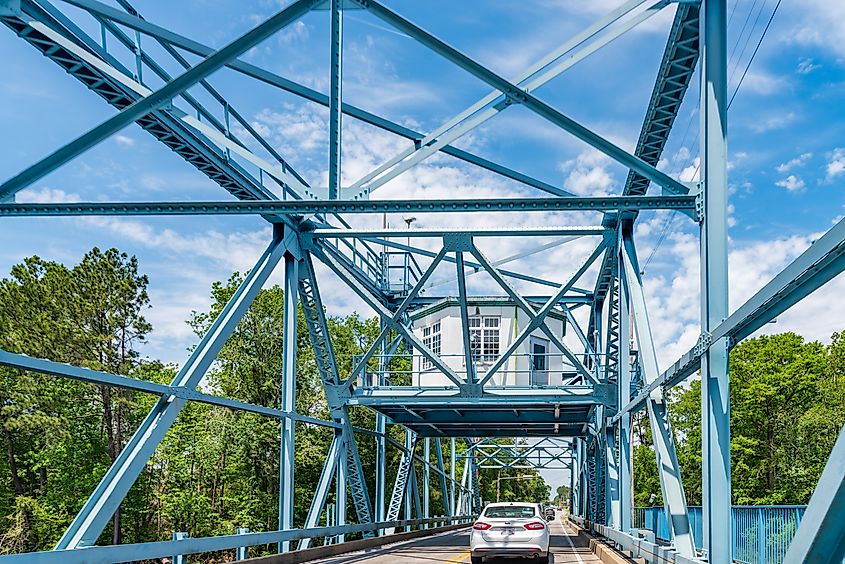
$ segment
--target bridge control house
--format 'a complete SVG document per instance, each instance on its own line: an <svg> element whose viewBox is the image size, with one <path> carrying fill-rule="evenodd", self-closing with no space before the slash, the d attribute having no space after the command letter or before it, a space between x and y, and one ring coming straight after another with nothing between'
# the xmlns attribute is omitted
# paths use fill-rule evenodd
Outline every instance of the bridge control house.
<svg viewBox="0 0 845 564"><path fill-rule="evenodd" d="M479 378L483 377L529 323L529 318L513 301L505 297L478 297L468 299L467 309L470 345L474 365ZM576 377L576 372L570 361L558 350L543 331L538 328L531 333L495 373L486 387L505 386L525 387L534 386L560 386ZM443 362L464 379L467 373L460 305L456 297L446 297L423 307L412 314L413 331L428 348L441 358ZM437 387L454 385L427 357L416 351L413 357L412 386ZM554 310L546 318L546 325L556 337L562 340L566 334L566 316L562 311Z"/></svg>

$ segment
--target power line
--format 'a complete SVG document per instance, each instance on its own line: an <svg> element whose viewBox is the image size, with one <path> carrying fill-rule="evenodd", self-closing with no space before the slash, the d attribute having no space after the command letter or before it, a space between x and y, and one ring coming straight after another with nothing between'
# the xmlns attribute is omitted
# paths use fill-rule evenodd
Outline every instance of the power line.
<svg viewBox="0 0 845 564"><path fill-rule="evenodd" d="M736 96L746 77L751 65L757 54L778 10L782 0L778 0L757 43L733 92L726 106L726 110L730 108ZM656 244L642 268L644 272L664 240L673 221L677 211L673 211L664 223L664 226ZM691 177L694 178L699 173L701 164L700 161ZM747 44L753 32L749 32L749 35L739 57L744 53ZM763 4L752 28L756 27L757 22L765 4ZM746 19L746 25L754 6L753 4ZM740 43L738 39L735 48Z"/></svg>
<svg viewBox="0 0 845 564"><path fill-rule="evenodd" d="M731 106L748 72L753 61L757 54L765 36L769 29L782 0L778 0L766 25L745 68L741 77L728 102L726 109L730 109ZM693 178L699 172L701 164L699 164L693 174Z"/></svg>

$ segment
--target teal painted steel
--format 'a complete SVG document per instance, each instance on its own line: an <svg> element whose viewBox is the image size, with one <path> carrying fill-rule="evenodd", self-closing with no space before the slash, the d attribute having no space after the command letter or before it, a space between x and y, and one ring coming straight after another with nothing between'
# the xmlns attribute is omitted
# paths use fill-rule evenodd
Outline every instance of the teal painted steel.
<svg viewBox="0 0 845 564"><path fill-rule="evenodd" d="M546 468L561 461L538 444L525 450L517 440L489 451L484 437L570 437L573 512L625 530L630 519L630 419L633 411L647 405L660 459L662 491L674 516L661 534L673 538L680 552L691 556L689 537L708 547L710 562L728 562L731 553L742 562L769 562L781 557L800 517L798 508L730 508L727 349L845 269L844 219L731 316L727 315L725 1L683 2L628 0L510 82L376 1L353 1L495 88L488 96L426 136L342 102L342 1L330 0L331 86L328 96L237 59L238 55L323 0L299 0L218 52L145 20L124 0L120 10L92 0L65 0L100 20L101 44L48 0L23 0L0 14L7 27L116 108L120 113L0 186L0 202L133 120L239 200L234 202L0 204L1 216L254 214L274 224L274 242L239 293L172 385L165 386L0 351L0 364L157 394L160 402L59 543L75 550L10 558L29 562L130 560L234 548L255 544L282 543L319 535L339 543L351 532L372 533L409 523L371 523L384 519L387 446L403 451L403 461L387 514L429 515L429 471L438 472L448 514L480 506L479 469L498 464L502 468ZM279 525L285 531L112 547L82 548L94 540L173 418L187 401L200 401L275 417L282 422L281 468L292 468L295 421L334 427L335 437L307 518L306 531L292 531L293 474L281 471ZM670 4L678 5L636 150L631 155L535 97L533 90ZM698 345L666 372L658 373L632 235L637 214L644 209L679 210L702 222L702 335ZM448 144L486 120L517 103L622 162L629 170L622 197L584 198ZM344 114L415 141L413 146L352 185L363 196L439 150L553 196L537 199L340 201L341 121ZM279 410L199 393L195 385L279 256L280 249L286 253L284 389ZM330 108L328 188L312 188L204 77L221 66ZM444 241L440 252L389 240L408 235L404 231L353 229L339 214L567 211L605 211L601 227L436 229L414 230L414 236ZM702 366L705 375L704 510L686 510L663 392ZM339 374L312 260L315 256L381 316L381 333L350 374ZM539 237L552 235L566 239L597 235L603 240L566 284L500 268L508 260L533 256L529 250L493 264L475 246L473 237ZM508 295L508 304L529 320L526 327L490 366L476 366L469 335L470 297L465 279L474 270L487 272ZM690 196L690 187L656 169L700 52L702 56L702 195ZM456 266L464 346L464 374L417 337L412 328L438 306L422 290L442 261ZM833 456L792 549L796 561L828 556L841 559L842 454ZM296 283L333 421L320 421L294 413L292 318L296 309ZM559 387L492 385L492 377L519 354L515 349L537 329L573 367ZM397 386L385 367L403 343L425 357L451 384L443 387ZM378 445L375 516L354 433L373 435ZM377 411L376 430L353 428L348 411L357 405ZM569 348L543 321L563 319L576 332L578 347ZM556 289L552 296L522 297L511 284L511 278ZM338 500L329 528L317 528L332 483ZM456 483L455 437L468 437L461 484ZM594 289L581 290L581 277L602 257ZM638 355L631 359L628 336L631 306L636 323ZM439 437L451 437L452 453L449 477L445 470ZM405 426L406 446L389 437L388 423ZM571 311L589 305L589 326L582 330ZM265 174L291 199L281 201L263 185ZM194 84L213 101L207 106L184 90ZM351 496L359 524L347 526L346 501ZM153 93L141 83L152 74L165 84ZM245 146L261 146L276 162L268 164ZM380 367L374 379L365 366L377 353ZM150 44L170 58L160 64L148 49ZM652 181L670 195L645 195ZM431 464L428 437L435 437L436 467ZM423 462L423 499L414 462ZM425 443L423 459L413 451L419 435ZM661 527L656 511L637 511ZM203 59L192 67L180 50ZM169 103L176 95L191 115ZM329 200L303 200L323 190ZM238 162L258 166L257 178ZM624 244L625 268L619 268L621 240ZM186 69L174 78L164 68ZM400 258L399 276L392 258Z"/></svg>
<svg viewBox="0 0 845 564"><path fill-rule="evenodd" d="M730 523L731 533L729 545L732 561L747 564L780 564L784 562L787 550L804 516L807 506L801 505L785 505L783 506L732 506ZM634 511L634 527L653 531L658 539L669 542L669 535L665 512L662 507L636 507ZM702 509L699 505L689 507L691 525L696 548L703 549Z"/></svg>

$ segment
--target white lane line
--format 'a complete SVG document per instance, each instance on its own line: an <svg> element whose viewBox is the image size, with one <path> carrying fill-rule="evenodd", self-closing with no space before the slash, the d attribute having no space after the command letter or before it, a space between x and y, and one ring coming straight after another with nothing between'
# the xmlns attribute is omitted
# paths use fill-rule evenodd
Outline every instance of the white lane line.
<svg viewBox="0 0 845 564"><path fill-rule="evenodd" d="M575 547L571 540L567 530L565 523L563 527L564 528L565 538L568 543L569 544L579 563L584 564L584 562Z"/></svg>

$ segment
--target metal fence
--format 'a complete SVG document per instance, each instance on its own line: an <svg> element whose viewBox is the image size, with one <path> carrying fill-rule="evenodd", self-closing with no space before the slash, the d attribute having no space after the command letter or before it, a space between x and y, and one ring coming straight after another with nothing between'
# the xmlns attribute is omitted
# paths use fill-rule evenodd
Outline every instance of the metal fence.
<svg viewBox="0 0 845 564"><path fill-rule="evenodd" d="M732 506L732 557L734 561L749 564L780 564L803 516L806 506ZM669 541L668 525L663 507L636 507L634 511L634 527L652 530L658 539ZM689 509L690 522L696 547L703 548L702 516L702 507L692 505Z"/></svg>

